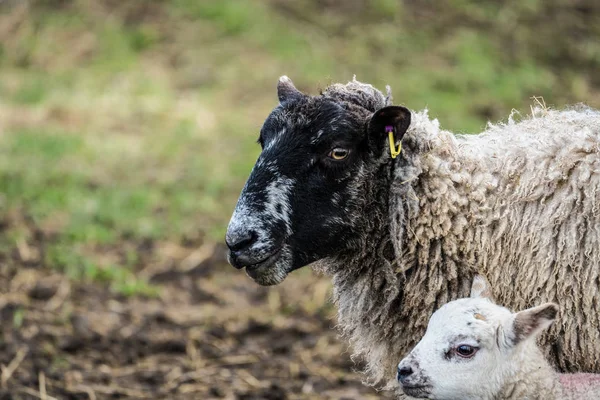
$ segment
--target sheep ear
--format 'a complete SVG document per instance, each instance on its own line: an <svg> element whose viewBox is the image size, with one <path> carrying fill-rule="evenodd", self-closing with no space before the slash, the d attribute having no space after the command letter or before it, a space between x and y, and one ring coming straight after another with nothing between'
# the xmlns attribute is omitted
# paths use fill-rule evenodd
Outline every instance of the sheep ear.
<svg viewBox="0 0 600 400"><path fill-rule="evenodd" d="M293 100L298 99L305 95L297 89L294 85L290 78L284 75L280 77L277 86L277 92L280 103L284 103L284 102Z"/></svg>
<svg viewBox="0 0 600 400"><path fill-rule="evenodd" d="M386 131L386 127L392 127L394 132L394 136L396 143L400 142L410 125L411 121L411 113L407 108L400 106L387 106L376 111L369 120L368 127L368 136L373 139L375 143L379 144L382 139L387 141L388 135Z"/></svg>
<svg viewBox="0 0 600 400"><path fill-rule="evenodd" d="M489 283L485 277L481 275L475 275L472 285L470 295L471 298L487 298L493 301L493 297Z"/></svg>
<svg viewBox="0 0 600 400"><path fill-rule="evenodd" d="M537 336L540 332L549 327L556 318L559 310L558 304L550 303L545 303L545 304L522 311L515 314L512 326L512 332L513 336L512 343L516 344L528 338Z"/></svg>

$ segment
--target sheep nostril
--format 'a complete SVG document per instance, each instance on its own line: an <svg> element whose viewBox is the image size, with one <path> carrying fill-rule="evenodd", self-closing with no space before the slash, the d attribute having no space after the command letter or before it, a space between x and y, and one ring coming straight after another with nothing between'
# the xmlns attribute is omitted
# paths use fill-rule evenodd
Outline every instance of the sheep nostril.
<svg viewBox="0 0 600 400"><path fill-rule="evenodd" d="M397 376L397 380L401 382L403 381L411 375L413 374L413 369L409 366L405 366L401 367L398 367Z"/></svg>
<svg viewBox="0 0 600 400"><path fill-rule="evenodd" d="M258 236L255 231L250 230L243 232L236 232L235 234L227 235L226 238L226 243L229 249L233 252L238 252L248 248L257 240Z"/></svg>

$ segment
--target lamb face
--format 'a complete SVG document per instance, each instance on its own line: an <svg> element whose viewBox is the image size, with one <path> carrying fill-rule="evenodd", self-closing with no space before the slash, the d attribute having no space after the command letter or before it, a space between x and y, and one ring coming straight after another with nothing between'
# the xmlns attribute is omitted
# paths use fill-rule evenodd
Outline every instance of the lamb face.
<svg viewBox="0 0 600 400"><path fill-rule="evenodd" d="M505 364L509 355L503 343L506 342L505 332L499 327L508 323L511 317L510 311L502 307L495 306L488 299L461 299L443 306L431 317L425 336L413 350L398 366L398 379L405 393L414 397L436 399L482 399L490 385L495 386L499 382L490 382L490 377L501 375L500 366Z"/></svg>
<svg viewBox="0 0 600 400"><path fill-rule="evenodd" d="M234 267L243 268L259 284L270 285L279 283L293 270L327 257L336 255L356 246L356 223L364 214L367 200L361 190L373 176L387 147L385 126L393 126L398 142L410 124L410 113L406 108L394 106L385 107L386 100L378 91L380 100L369 105L352 100L352 93L337 93L331 88L320 96L307 96L298 91L287 77L281 77L278 86L279 104L268 117L262 128L259 139L262 151L241 194L227 230L226 242L229 247L229 261ZM375 92L370 85L357 84Z"/></svg>
<svg viewBox="0 0 600 400"><path fill-rule="evenodd" d="M425 335L408 356L399 363L397 376L403 390L407 395L420 398L451 400L484 399L497 399L509 380L520 375L523 362L527 362L528 355L535 358L534 362L546 363L538 351L534 339L537 333L550 325L557 313L557 306L550 303L514 314L505 308L494 304L486 297L477 297L490 291L486 290L475 290L475 283L472 292L475 298L460 299L446 304L432 315Z"/></svg>

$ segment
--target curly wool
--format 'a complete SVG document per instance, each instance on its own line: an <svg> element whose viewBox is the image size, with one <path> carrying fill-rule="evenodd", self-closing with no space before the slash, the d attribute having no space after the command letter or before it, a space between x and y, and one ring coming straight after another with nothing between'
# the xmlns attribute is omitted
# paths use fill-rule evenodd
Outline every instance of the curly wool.
<svg viewBox="0 0 600 400"><path fill-rule="evenodd" d="M333 275L334 299L338 307L338 320L341 330L349 339L358 355L365 359L368 382L377 386L394 387L395 364L413 347L424 332L430 315L444 303L467 295L474 275L483 273L495 289L494 296L509 308L524 309L540 302L559 302L566 318L554 325L541 341L551 362L562 371L600 372L600 174L600 112L583 107L560 111L539 108L527 119L488 126L480 135L456 135L440 129L438 121L429 119L427 111L413 113L411 126L403 139L403 149L392 170L385 166L372 166L379 179L364 183L361 194L368 199L358 251L352 251L318 263L318 267ZM367 100L366 109L389 103L382 94L370 86L353 81L347 85L335 85L325 92L339 99L355 99L370 93L375 99ZM347 96L358 90L361 96Z"/></svg>

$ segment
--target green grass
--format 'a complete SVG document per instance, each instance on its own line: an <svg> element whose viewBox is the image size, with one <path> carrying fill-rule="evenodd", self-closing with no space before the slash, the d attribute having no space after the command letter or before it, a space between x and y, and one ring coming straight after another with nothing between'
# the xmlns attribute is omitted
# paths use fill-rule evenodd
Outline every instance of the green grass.
<svg viewBox="0 0 600 400"><path fill-rule="evenodd" d="M15 311L13 317L13 328L18 330L22 325L24 320L25 312L23 308L18 307Z"/></svg>
<svg viewBox="0 0 600 400"><path fill-rule="evenodd" d="M381 88L390 83L396 102L417 110L428 106L431 116L439 118L443 127L459 132L478 132L488 120L504 119L513 108L527 112L531 96L542 96L553 106L582 101L600 106L600 88L594 72L600 68L600 23L594 15L581 16L576 9L563 9L559 0L484 4L470 0L430 3L403 4L394 0L327 2L304 0L298 2L226 0L107 3L88 0L67 1L59 8L50 0L31 7L23 14L4 6L0 21L14 27L10 39L0 44L0 131L0 216L9 220L14 213L49 232L43 262L76 280L98 281L125 295L156 295L156 289L134 274L144 261L133 245L147 240L181 242L192 236L221 241L238 194L260 150L255 142L262 121L276 103L275 84L279 75L288 74L300 88L315 93L331 81L350 81L354 75ZM0 239L0 253L9 254L20 240L31 240L33 233L26 223L14 223ZM576 30L582 37L577 47L564 33ZM548 19L553 20L555 29L548 29Z"/></svg>
<svg viewBox="0 0 600 400"><path fill-rule="evenodd" d="M137 253L129 252L116 264L96 261L96 253L101 253L103 247L118 248L123 241L164 240L178 240L184 235L198 230L198 216L203 214L224 216L230 206L223 207L219 200L228 183L222 175L210 179L209 167L201 159L191 158L181 171L171 171L158 182L152 172L161 173L160 166L158 170L146 170L148 163L143 160L115 158L109 151L102 155L102 148L93 147L85 141L86 135L39 130L35 131L24 130L12 132L0 139L0 191L4 196L3 210L9 214L12 210L22 210L37 226L58 225L58 229L45 249L45 263L72 278L110 283L116 291L127 295L155 293L155 289L134 276L132 267L137 263ZM145 147L149 151L143 155L160 164L177 164L177 158L185 152L179 146L167 141L158 149L151 139ZM222 222L214 225L215 229L201 229L219 241L224 232ZM177 130L173 136L185 143L186 135ZM15 241L23 235L15 234ZM186 143L194 144L192 138ZM100 178L107 173L109 178Z"/></svg>

